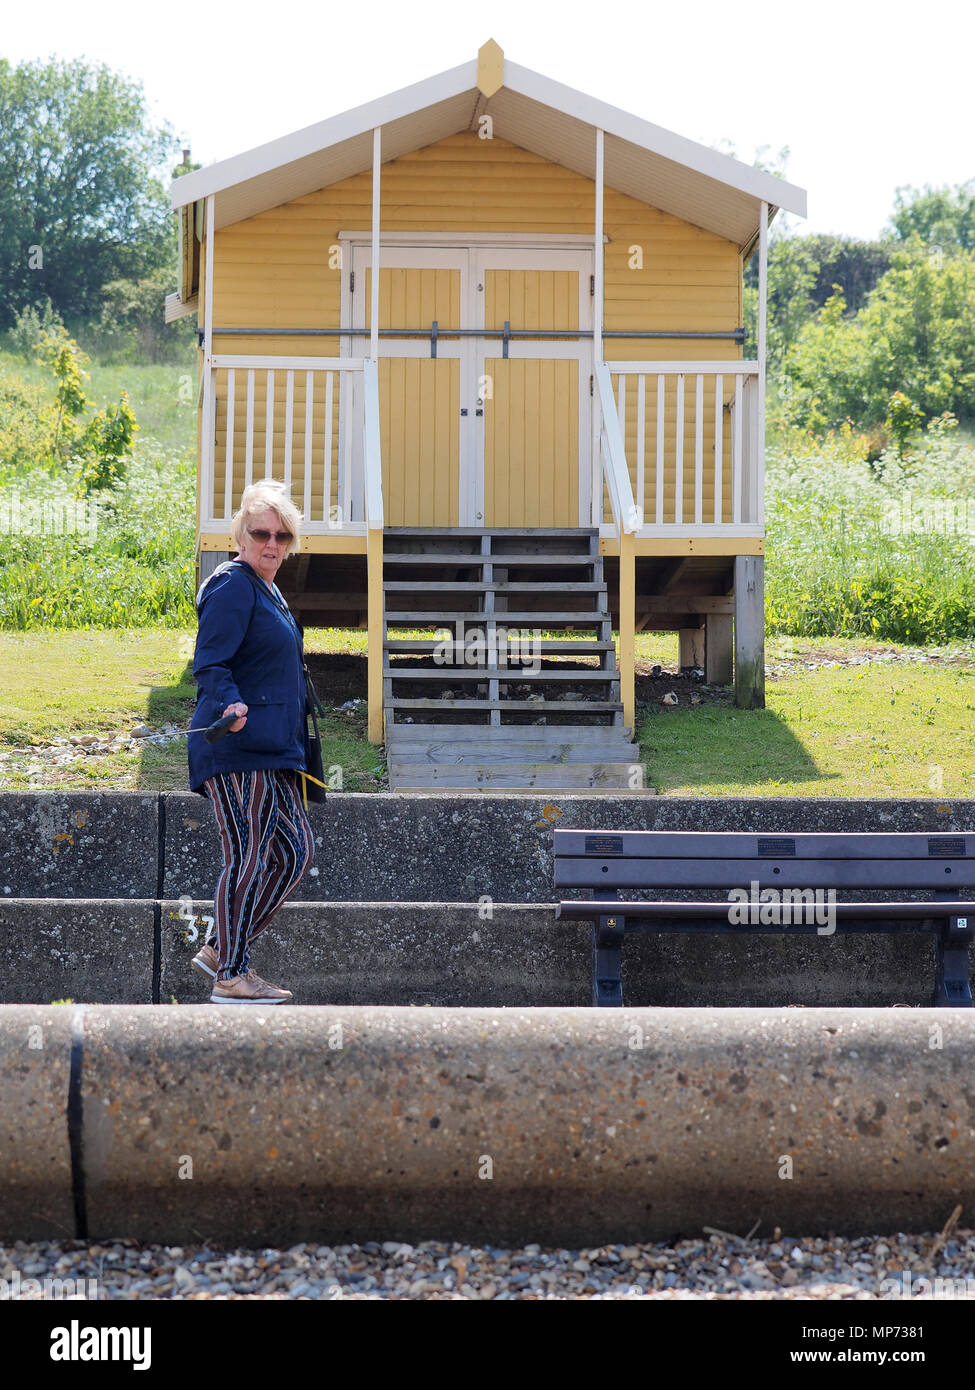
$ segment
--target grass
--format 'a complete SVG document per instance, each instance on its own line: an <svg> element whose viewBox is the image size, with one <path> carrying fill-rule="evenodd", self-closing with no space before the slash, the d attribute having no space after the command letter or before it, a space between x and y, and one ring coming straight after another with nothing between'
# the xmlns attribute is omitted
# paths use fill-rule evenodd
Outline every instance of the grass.
<svg viewBox="0 0 975 1390"><path fill-rule="evenodd" d="M975 796L975 664L941 665L924 662L802 671L767 682L765 710L707 706L648 714L640 728L641 751L648 768L648 784L666 794L691 796L872 797L933 797L939 800Z"/></svg>
<svg viewBox="0 0 975 1390"><path fill-rule="evenodd" d="M0 656L6 675L0 695L0 752L9 755L0 765L0 790L56 789L188 790L185 736L164 745L149 744L137 751L87 756L64 767L51 767L36 751L57 737L126 733L143 721L155 730L170 721L186 730L196 704L191 665L194 639L192 632L160 629L0 633ZM365 714L331 712L321 726L324 764L334 790L376 791L384 771L381 754L365 738Z"/></svg>
<svg viewBox="0 0 975 1390"><path fill-rule="evenodd" d="M928 651L846 639L783 639L769 640L767 656L774 675L767 681L767 709L739 710L725 700L692 707L645 707L639 725L641 751L647 767L646 786L673 796L930 797L938 801L975 795L975 657L971 645ZM186 729L196 701L190 665L194 633L158 627L135 630L0 633L0 660L6 673L0 709L0 789L94 789L187 790L185 739L128 753L92 755L61 768L51 768L36 751L55 736L125 733L142 720L156 729L169 720ZM377 791L383 786L382 752L366 741L364 705L352 713L331 709L323 726L324 760L336 791ZM308 632L308 651L361 655L365 633L321 629ZM637 660L674 669L676 635L640 636ZM862 665L825 666L883 652L899 659ZM351 688L359 689L362 673L352 673Z"/></svg>

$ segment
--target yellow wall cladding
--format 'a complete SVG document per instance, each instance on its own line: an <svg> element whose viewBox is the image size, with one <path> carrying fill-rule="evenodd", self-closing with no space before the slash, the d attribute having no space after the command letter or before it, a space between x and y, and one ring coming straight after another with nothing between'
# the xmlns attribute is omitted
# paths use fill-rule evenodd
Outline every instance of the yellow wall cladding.
<svg viewBox="0 0 975 1390"><path fill-rule="evenodd" d="M594 197L593 182L500 139L486 140L465 131L382 166L382 231L499 232L593 235ZM369 230L371 217L371 170L217 231L215 241L214 326L316 328L340 323L340 273L334 252L340 230ZM736 245L607 187L604 200L605 250L605 326L607 330L731 331L741 323L740 256ZM605 344L607 358L737 358L741 354L735 342L611 339ZM337 339L217 338L216 351L333 355L338 351Z"/></svg>

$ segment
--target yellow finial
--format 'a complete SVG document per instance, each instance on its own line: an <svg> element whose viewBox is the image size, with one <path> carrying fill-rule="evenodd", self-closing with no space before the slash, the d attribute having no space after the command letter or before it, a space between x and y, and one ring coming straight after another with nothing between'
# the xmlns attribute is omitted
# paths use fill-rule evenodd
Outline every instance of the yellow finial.
<svg viewBox="0 0 975 1390"><path fill-rule="evenodd" d="M490 98L502 87L504 78L504 57L502 49L493 39L489 39L480 49L478 53L477 86L485 98Z"/></svg>

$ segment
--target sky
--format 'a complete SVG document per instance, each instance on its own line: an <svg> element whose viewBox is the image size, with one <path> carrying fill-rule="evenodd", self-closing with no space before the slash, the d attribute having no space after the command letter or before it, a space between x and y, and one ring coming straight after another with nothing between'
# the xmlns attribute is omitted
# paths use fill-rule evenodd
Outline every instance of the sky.
<svg viewBox="0 0 975 1390"><path fill-rule="evenodd" d="M194 160L208 165L472 59L483 41L494 37L510 60L706 145L717 145L750 163L764 147L767 157L789 147L783 174L808 192L808 220L788 219L790 229L874 239L888 222L897 186L956 185L975 177L972 57L975 7L970 0L905 3L900 0L751 0L748 7L708 0L577 5L571 0L362 0L341 6L298 0L280 6L212 0L205 6L148 7L115 0L47 0L38 8L6 2L0 29L0 57L10 60L83 57L106 64L143 84L151 113L190 145Z"/></svg>

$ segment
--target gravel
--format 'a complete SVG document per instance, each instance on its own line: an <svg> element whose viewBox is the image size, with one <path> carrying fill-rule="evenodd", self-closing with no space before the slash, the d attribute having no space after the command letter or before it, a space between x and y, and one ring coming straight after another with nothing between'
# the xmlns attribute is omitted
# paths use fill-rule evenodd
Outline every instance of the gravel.
<svg viewBox="0 0 975 1390"><path fill-rule="evenodd" d="M669 1244L606 1245L595 1249L545 1249L534 1243L514 1249L428 1241L414 1245L398 1241L335 1246L301 1243L286 1250L148 1245L125 1240L105 1245L79 1241L0 1244L0 1298L94 1297L100 1300L310 1299L403 1300L713 1299L724 1300L869 1300L899 1298L975 1298L975 1231L957 1230L948 1238L902 1234L856 1238L795 1238L776 1230L770 1239L745 1239L717 1232ZM45 1287L44 1279L75 1282Z"/></svg>

